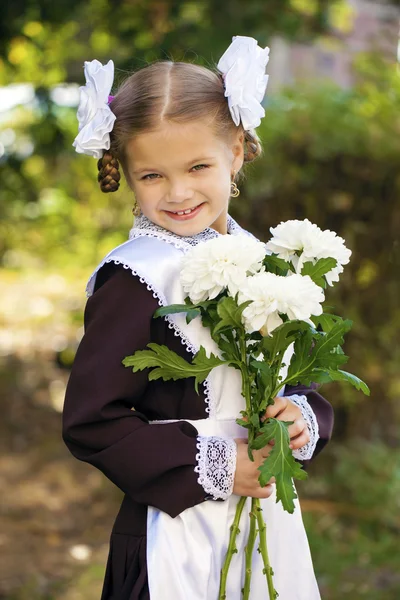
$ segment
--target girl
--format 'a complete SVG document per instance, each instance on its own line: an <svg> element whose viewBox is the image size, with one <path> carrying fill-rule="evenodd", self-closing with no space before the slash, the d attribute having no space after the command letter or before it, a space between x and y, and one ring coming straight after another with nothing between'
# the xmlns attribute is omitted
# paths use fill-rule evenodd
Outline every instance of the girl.
<svg viewBox="0 0 400 600"><path fill-rule="evenodd" d="M242 496L262 498L275 586L282 600L317 600L319 596L299 505L291 516L276 503L273 480L264 489L259 486L257 468L268 454L270 446L254 453L254 463L247 458L246 431L234 422L245 405L236 370L220 366L218 378L209 377L196 395L192 378L175 381L148 381L147 372L134 373L121 364L123 358L146 346L151 341L164 344L189 361L200 345L212 342L207 330L197 323L189 330L181 314L165 320L151 318L158 305L184 302L179 282L180 256L192 246L221 235L245 232L228 214L229 197L239 193L235 180L244 163L253 161L262 151L254 130L264 112L260 103L268 80L264 70L269 56L252 38L236 37L218 64L218 73L192 64L163 61L145 67L128 78L114 97L108 97L113 81L113 62L103 67L97 60L85 64L86 81L78 111L80 130L74 144L77 150L99 158L99 183L103 192L116 191L120 181L119 162L136 200L136 219L127 242L110 252L93 272L87 287L88 300L84 315L85 333L78 350L66 392L63 426L63 439L74 456L97 467L125 493L112 533L102 600L217 600L219 577L237 501ZM295 458L307 461L321 450L331 436L333 420L331 405L312 388L299 387L283 389L266 415L293 422L289 429ZM247 537L247 519L242 518L241 533L228 577L227 600L240 600L244 564L241 556ZM259 554L254 552L251 599L269 598Z"/></svg>

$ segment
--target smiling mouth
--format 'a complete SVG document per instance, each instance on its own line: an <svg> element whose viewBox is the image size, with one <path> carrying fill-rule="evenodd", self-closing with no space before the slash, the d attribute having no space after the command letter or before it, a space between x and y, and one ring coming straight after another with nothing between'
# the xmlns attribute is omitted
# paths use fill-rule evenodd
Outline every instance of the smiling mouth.
<svg viewBox="0 0 400 600"><path fill-rule="evenodd" d="M164 210L171 220L172 219L176 221L185 221L193 219L201 212L202 208L205 204L204 202L196 206L184 210L176 211L170 211Z"/></svg>
<svg viewBox="0 0 400 600"><path fill-rule="evenodd" d="M189 214L195 210L195 209L199 207L197 206L190 208L183 211L166 211L173 214L180 215Z"/></svg>

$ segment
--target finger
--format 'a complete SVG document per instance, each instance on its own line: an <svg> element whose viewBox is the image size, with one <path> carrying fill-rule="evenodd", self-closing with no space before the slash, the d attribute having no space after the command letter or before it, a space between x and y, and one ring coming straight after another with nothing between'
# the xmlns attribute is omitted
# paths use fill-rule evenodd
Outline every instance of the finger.
<svg viewBox="0 0 400 600"><path fill-rule="evenodd" d="M294 438L298 436L306 429L307 429L307 425L304 419L300 418L295 420L293 424L288 427L288 434L289 432L290 439Z"/></svg>
<svg viewBox="0 0 400 600"><path fill-rule="evenodd" d="M262 488L260 487L258 492L256 493L258 494L253 497L262 498L269 498L273 492L273 485L269 484L268 484Z"/></svg>
<svg viewBox="0 0 400 600"><path fill-rule="evenodd" d="M248 444L248 440L245 438L235 438L234 440L238 446L239 445Z"/></svg>
<svg viewBox="0 0 400 600"><path fill-rule="evenodd" d="M261 465L269 455L271 448L269 445L265 446L265 447L258 450L253 451L253 456L257 467Z"/></svg>
<svg viewBox="0 0 400 600"><path fill-rule="evenodd" d="M265 413L264 418L268 418L275 417L282 412L286 408L288 403L288 399L285 397L281 397L277 396L279 397L275 397L273 405L268 406Z"/></svg>
<svg viewBox="0 0 400 600"><path fill-rule="evenodd" d="M299 436L291 440L289 447L294 450L301 448L310 442L310 437L308 429L305 431Z"/></svg>

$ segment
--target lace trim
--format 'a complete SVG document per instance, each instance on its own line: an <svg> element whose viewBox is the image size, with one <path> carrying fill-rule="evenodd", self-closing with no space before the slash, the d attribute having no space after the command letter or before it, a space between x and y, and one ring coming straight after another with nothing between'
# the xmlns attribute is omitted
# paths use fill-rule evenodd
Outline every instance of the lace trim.
<svg viewBox="0 0 400 600"><path fill-rule="evenodd" d="M210 227L193 236L180 236L161 227L155 224L142 214L135 218L134 224L129 233L129 240L144 236L156 238L173 245L177 248L186 251L204 241L218 237L222 235ZM86 296L89 297L93 294L94 279L101 267L106 263L114 262L116 264L122 264L123 268L127 269L131 269L133 275L139 277L140 282L146 285L147 289L152 292L154 298L156 298L161 306L167 306L167 301L164 295L158 291L155 285L150 281L142 276L127 263L117 257L109 257L107 256L92 274L86 287ZM198 352L199 348L195 347L175 322L173 315L166 315L166 320L169 328L173 330L175 336L180 337L182 344L194 355ZM203 383L205 393L206 413L212 416L215 414L216 404L212 394L212 387L209 379L210 375ZM228 214L227 223L227 227L228 233L233 235L244 234L254 238L253 234L245 230Z"/></svg>
<svg viewBox="0 0 400 600"><path fill-rule="evenodd" d="M196 457L198 464L194 469L196 473L199 473L198 482L204 489L206 493L211 495L214 500L221 499L225 500L232 494L236 467L236 442L232 439L226 439L212 436L208 437L198 436L197 447L199 451Z"/></svg>
<svg viewBox="0 0 400 600"><path fill-rule="evenodd" d="M202 242L218 237L222 235L210 227L206 228L198 234L191 236L180 236L155 224L142 214L136 218L134 224L129 233L129 240L144 236L157 238L178 248L186 251ZM251 237L255 237L251 233L245 230L228 214L227 223L227 230L229 234L234 235L245 234Z"/></svg>
<svg viewBox="0 0 400 600"><path fill-rule="evenodd" d="M92 281L102 266L107 263L113 262L118 265L121 264L125 270L131 269L132 275L139 278L140 282L144 284L158 302L160 306L167 306L167 300L165 296L157 290L155 286L147 279L139 275L139 273L128 264L117 258L111 257L103 260L92 275L86 287L86 294L88 298L93 294ZM194 345L176 323L174 319L173 315L166 315L165 317L168 327L173 330L174 335L180 338L181 342L193 356L198 352L199 348ZM206 407L204 411L212 417L215 413L216 403L212 393L212 388L209 380L210 374L203 383Z"/></svg>
<svg viewBox="0 0 400 600"><path fill-rule="evenodd" d="M312 458L319 436L319 426L315 414L309 404L305 395L299 395L296 394L287 396L290 400L300 408L303 418L307 425L310 436L310 441L302 447L293 451L294 458L301 460L308 460Z"/></svg>

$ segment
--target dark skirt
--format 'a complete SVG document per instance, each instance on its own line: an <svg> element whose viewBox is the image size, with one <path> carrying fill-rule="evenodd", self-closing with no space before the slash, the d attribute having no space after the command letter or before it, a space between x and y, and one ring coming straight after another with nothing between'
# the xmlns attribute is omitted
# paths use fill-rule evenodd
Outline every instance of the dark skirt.
<svg viewBox="0 0 400 600"><path fill-rule="evenodd" d="M110 541L110 549L107 563L101 600L150 600L148 585L146 558L146 536L136 536L112 533Z"/></svg>

